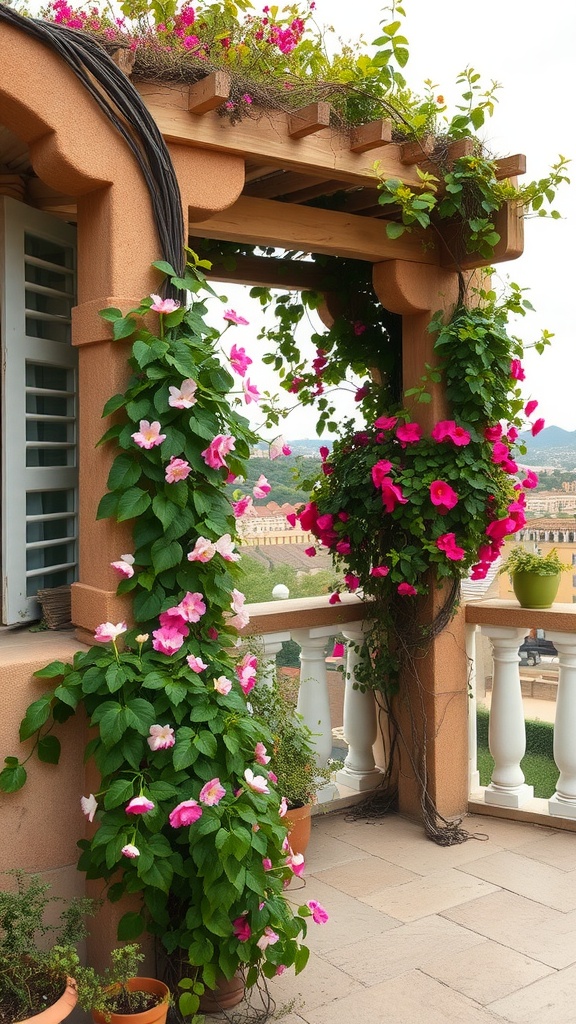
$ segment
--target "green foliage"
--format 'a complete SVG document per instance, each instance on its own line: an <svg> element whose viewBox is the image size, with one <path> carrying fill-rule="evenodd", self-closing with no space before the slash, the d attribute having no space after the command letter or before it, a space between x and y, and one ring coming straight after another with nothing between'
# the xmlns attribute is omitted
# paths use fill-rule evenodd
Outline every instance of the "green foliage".
<svg viewBox="0 0 576 1024"><path fill-rule="evenodd" d="M534 794L536 798L548 799L555 793L558 777L558 772L553 755L553 743L554 727L551 723L526 719L526 753L520 764L528 784L534 786ZM488 740L489 712L486 708L478 708L477 713L478 747L478 764L481 785L485 786L489 784L494 766L494 762L489 752Z"/></svg>
<svg viewBox="0 0 576 1024"><path fill-rule="evenodd" d="M506 560L499 570L500 573L507 573L512 576L517 573L530 573L540 576L556 576L559 572L571 570L571 566L561 562L555 547L545 555L538 552L531 552L519 545L511 550Z"/></svg>
<svg viewBox="0 0 576 1024"><path fill-rule="evenodd" d="M262 562L244 553L239 568L239 585L249 603L263 602L272 600L272 590L275 585L282 584L288 587L291 599L330 593L337 584L337 576L333 569L324 569L304 574L293 566L285 563L276 562L272 568L264 569ZM264 556L270 549L264 546L262 552Z"/></svg>

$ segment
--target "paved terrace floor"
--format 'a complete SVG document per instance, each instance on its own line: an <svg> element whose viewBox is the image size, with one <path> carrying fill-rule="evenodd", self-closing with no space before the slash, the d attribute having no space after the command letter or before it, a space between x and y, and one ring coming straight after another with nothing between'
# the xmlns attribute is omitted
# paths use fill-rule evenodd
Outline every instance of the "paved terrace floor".
<svg viewBox="0 0 576 1024"><path fill-rule="evenodd" d="M312 953L306 970L296 978L289 971L270 984L277 1008L272 1019L287 1024L498 1024L571 1024L576 1021L576 834L484 816L466 816L462 825L478 838L444 849L426 839L420 826L393 814L377 820L347 820L345 813L315 816L303 890L289 890L297 904L316 898L330 913L330 921L321 927L310 923L308 942Z"/></svg>

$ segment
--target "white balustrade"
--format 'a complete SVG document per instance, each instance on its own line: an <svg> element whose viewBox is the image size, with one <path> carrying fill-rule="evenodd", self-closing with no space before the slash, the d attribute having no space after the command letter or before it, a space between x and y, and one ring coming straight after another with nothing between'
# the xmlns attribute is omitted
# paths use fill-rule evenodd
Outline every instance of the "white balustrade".
<svg viewBox="0 0 576 1024"><path fill-rule="evenodd" d="M485 792L484 797L486 803L506 807L519 808L533 797L533 787L527 785L520 764L526 749L526 733L520 681L518 648L526 632L525 628L483 625L480 631L492 641L494 663L489 730L489 748L495 763L491 781Z"/></svg>
<svg viewBox="0 0 576 1024"><path fill-rule="evenodd" d="M313 734L313 740L318 766L325 767L332 753L332 734L328 684L325 657L326 639L335 632L333 625L306 629L297 629L292 631L292 639L301 647L300 660L300 681L297 710ZM327 783L319 788L317 798L319 803L326 802L334 798L336 791L333 783Z"/></svg>
<svg viewBox="0 0 576 1024"><path fill-rule="evenodd" d="M359 658L357 650L363 639L363 629L362 622L346 624L342 628L342 632L347 641L346 680L344 702L344 736L349 748L343 767L336 775L337 783L348 788L361 792L375 788L382 779L382 773L375 765L373 747L377 737L377 719L374 695L370 689L364 692L354 686Z"/></svg>
<svg viewBox="0 0 576 1024"><path fill-rule="evenodd" d="M480 789L480 775L477 765L477 753L478 749L477 738L477 705L476 682L476 625L467 623L465 628L466 632L466 652L468 667L469 705L468 706L468 750L469 772L469 793L475 792Z"/></svg>
<svg viewBox="0 0 576 1024"><path fill-rule="evenodd" d="M282 648L282 644L291 639L291 633L287 631L265 634L260 638L263 650L263 658L260 659L260 679L262 684L271 686L274 680L276 673L276 657Z"/></svg>
<svg viewBox="0 0 576 1024"><path fill-rule="evenodd" d="M554 735L554 760L560 772L555 793L548 802L549 813L554 816L576 818L576 635L553 631L548 631L545 638L553 642L558 652L559 660L559 670Z"/></svg>

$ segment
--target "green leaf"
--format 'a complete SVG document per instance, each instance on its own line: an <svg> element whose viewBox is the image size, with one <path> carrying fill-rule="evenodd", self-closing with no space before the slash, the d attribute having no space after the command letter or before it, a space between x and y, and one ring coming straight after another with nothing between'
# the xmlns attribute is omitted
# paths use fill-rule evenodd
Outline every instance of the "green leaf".
<svg viewBox="0 0 576 1024"><path fill-rule="evenodd" d="M35 671L33 674L35 678L55 678L64 676L69 666L60 661L54 661L42 669Z"/></svg>
<svg viewBox="0 0 576 1024"><path fill-rule="evenodd" d="M81 692L74 692L74 690L68 688L64 685L59 685L54 692L54 696L74 710L75 709L81 696Z"/></svg>
<svg viewBox="0 0 576 1024"><path fill-rule="evenodd" d="M391 239L395 239L400 237L406 230L405 225L393 222L388 222L386 225L386 230L387 236Z"/></svg>
<svg viewBox="0 0 576 1024"><path fill-rule="evenodd" d="M152 507L154 514L160 521L165 530L169 527L173 520L178 513L178 506L163 494L159 493L153 498Z"/></svg>
<svg viewBox="0 0 576 1024"><path fill-rule="evenodd" d="M113 780L106 793L104 799L104 806L106 810L110 810L128 802L134 795L134 783L132 779L125 779L121 778Z"/></svg>
<svg viewBox="0 0 576 1024"><path fill-rule="evenodd" d="M296 976L305 968L309 958L310 952L307 946L300 946L295 955L294 963Z"/></svg>
<svg viewBox="0 0 576 1024"><path fill-rule="evenodd" d="M116 516L119 502L119 495L116 493L107 493L102 498L99 503L96 515L96 520L114 517Z"/></svg>
<svg viewBox="0 0 576 1024"><path fill-rule="evenodd" d="M152 263L152 266L159 270L166 276L172 277L177 276L177 272L175 270L167 261L161 260L157 260Z"/></svg>
<svg viewBox="0 0 576 1024"><path fill-rule="evenodd" d="M120 340L131 336L137 328L137 323L133 316L128 315L115 320L113 324L113 334L114 340Z"/></svg>
<svg viewBox="0 0 576 1024"><path fill-rule="evenodd" d="M38 743L37 752L39 760L45 763L58 764L61 750L61 744L56 736L48 735L41 738Z"/></svg>
<svg viewBox="0 0 576 1024"><path fill-rule="evenodd" d="M127 400L124 394L116 394L107 401L104 407L102 414L103 418L112 414L125 405Z"/></svg>
<svg viewBox="0 0 576 1024"><path fill-rule="evenodd" d="M141 874L142 881L146 884L159 889L164 892L168 893L173 876L173 868L167 859L162 859L154 862L150 868Z"/></svg>
<svg viewBox="0 0 576 1024"><path fill-rule="evenodd" d="M216 738L212 733L207 730L203 730L199 732L194 741L195 745L200 752L208 757L215 757L217 752L217 743Z"/></svg>
<svg viewBox="0 0 576 1024"><path fill-rule="evenodd" d="M180 565L183 559L183 550L181 545L176 540L168 544L162 538L152 545L151 554L154 571L158 574L177 565Z"/></svg>
<svg viewBox="0 0 576 1024"><path fill-rule="evenodd" d="M16 758L6 758L4 762L8 765L0 773L0 790L9 793L16 792L24 786L27 778L27 773L23 766L19 764Z"/></svg>
<svg viewBox="0 0 576 1024"><path fill-rule="evenodd" d="M123 915L118 924L117 937L118 941L131 941L138 938L143 932L145 928L145 923L143 917L138 912L128 912Z"/></svg>
<svg viewBox="0 0 576 1024"><path fill-rule="evenodd" d="M20 726L19 735L21 742L33 735L41 726L45 724L50 715L52 701L53 697L51 693L47 693L28 707L25 717Z"/></svg>
<svg viewBox="0 0 576 1024"><path fill-rule="evenodd" d="M116 517L118 522L136 518L143 514L152 502L149 493L137 487L132 487L121 495L118 504L118 509Z"/></svg>
<svg viewBox="0 0 576 1024"><path fill-rule="evenodd" d="M155 618L159 615L165 596L165 591L161 586L157 585L154 591L150 593L144 591L135 595L133 606L134 618L136 622L147 622Z"/></svg>
<svg viewBox="0 0 576 1024"><path fill-rule="evenodd" d="M103 319L112 322L122 318L123 314L122 314L121 310L115 307L108 307L99 311L98 315Z"/></svg>
<svg viewBox="0 0 576 1024"><path fill-rule="evenodd" d="M108 490L113 491L120 490L124 491L130 488L137 482L141 475L142 470L134 455L122 454L115 459L110 470L107 483Z"/></svg>

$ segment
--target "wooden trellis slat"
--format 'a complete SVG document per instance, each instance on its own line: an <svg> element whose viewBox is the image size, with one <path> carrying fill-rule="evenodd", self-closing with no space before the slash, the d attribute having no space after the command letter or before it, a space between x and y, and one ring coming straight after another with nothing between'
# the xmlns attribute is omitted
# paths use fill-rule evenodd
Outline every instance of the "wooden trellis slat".
<svg viewBox="0 0 576 1024"><path fill-rule="evenodd" d="M231 87L231 78L225 71L216 71L188 87L188 110L195 114L202 114L217 108L229 99Z"/></svg>
<svg viewBox="0 0 576 1024"><path fill-rule="evenodd" d="M392 141L392 125L390 120L379 120L367 123L352 129L350 136L350 151L356 153L362 153L379 147Z"/></svg>
<svg viewBox="0 0 576 1024"><path fill-rule="evenodd" d="M315 133L321 129L330 126L330 104L326 102L317 102L309 105L288 116L288 135L293 139L299 139Z"/></svg>

